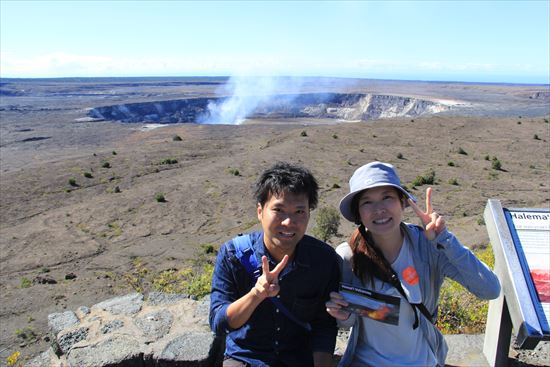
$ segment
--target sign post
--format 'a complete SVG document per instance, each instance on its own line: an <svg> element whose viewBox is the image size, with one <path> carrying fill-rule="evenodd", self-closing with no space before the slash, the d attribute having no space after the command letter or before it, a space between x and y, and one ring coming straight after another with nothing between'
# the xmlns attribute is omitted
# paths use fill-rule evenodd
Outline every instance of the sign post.
<svg viewBox="0 0 550 367"><path fill-rule="evenodd" d="M504 209L498 200L489 199L484 214L485 221L495 257L495 272L501 281L502 289L501 295L495 300L490 301L483 352L491 366L507 366L508 352L513 328L515 332L517 346L522 349L534 349L540 340L550 340L550 209Z"/></svg>

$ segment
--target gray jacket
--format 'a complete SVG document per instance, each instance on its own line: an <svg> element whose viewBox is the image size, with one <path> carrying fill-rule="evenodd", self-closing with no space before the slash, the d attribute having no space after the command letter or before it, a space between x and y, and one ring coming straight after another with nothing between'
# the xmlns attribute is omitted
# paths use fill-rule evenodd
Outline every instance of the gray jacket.
<svg viewBox="0 0 550 367"><path fill-rule="evenodd" d="M411 224L407 224L402 226L409 241L412 245L412 256L419 278L423 303L432 315L437 316L440 289L445 277L449 277L462 285L480 299L494 299L498 297L500 292L500 284L497 276L468 249L461 244L451 232L444 230L434 240L430 241L425 237L423 228ZM419 312L420 327L440 365L444 366L448 348L441 332ZM359 334L369 332L364 330L360 319L357 315L352 313L347 321L339 321L339 327L352 327L346 350L338 366L349 366L354 356ZM353 274L351 266L352 252L347 242L337 246L336 252L341 256L341 267L342 281L361 287L363 283Z"/></svg>

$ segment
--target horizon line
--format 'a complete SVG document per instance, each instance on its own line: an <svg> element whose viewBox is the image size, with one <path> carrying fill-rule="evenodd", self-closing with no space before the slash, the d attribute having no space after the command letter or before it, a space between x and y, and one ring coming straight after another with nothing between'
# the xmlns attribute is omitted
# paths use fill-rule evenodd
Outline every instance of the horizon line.
<svg viewBox="0 0 550 367"><path fill-rule="evenodd" d="M245 78L293 78L316 79L335 79L358 80L367 80L397 82L413 82L436 83L467 84L489 84L522 85L545 86L550 86L550 77L548 83L534 82L517 82L495 81L474 81L452 80L409 79L383 78L357 77L331 76L307 76L285 75L248 75L246 76L238 76ZM216 79L226 79L228 80L234 76L228 75L198 75L176 76L171 76L69 76L47 77L8 77L0 76L0 80L53 80L104 79L185 79L199 78Z"/></svg>

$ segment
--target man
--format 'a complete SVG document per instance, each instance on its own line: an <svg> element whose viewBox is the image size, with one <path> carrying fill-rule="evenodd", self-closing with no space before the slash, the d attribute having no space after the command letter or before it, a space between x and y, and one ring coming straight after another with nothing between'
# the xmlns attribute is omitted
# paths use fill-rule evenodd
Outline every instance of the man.
<svg viewBox="0 0 550 367"><path fill-rule="evenodd" d="M305 234L310 216L310 211L316 207L318 199L318 184L310 172L305 168L287 163L277 163L262 174L256 183L257 215L263 230L249 235L254 254L261 265L261 275L256 279L250 273L236 254L234 239L224 244L219 251L212 281L211 303L209 319L211 328L219 335L227 334L224 366L284 366L288 367L331 366L337 331L335 320L327 313L324 305L331 291L337 291L339 279L339 269L335 251L328 245Z"/></svg>

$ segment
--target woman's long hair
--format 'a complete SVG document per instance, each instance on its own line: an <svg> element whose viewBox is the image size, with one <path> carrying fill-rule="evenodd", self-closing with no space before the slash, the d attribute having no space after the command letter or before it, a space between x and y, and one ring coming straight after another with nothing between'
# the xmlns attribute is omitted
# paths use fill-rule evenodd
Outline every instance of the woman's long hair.
<svg viewBox="0 0 550 367"><path fill-rule="evenodd" d="M365 228L363 224L360 224L360 226L354 230L350 238L349 243L353 254L352 259L352 269L354 273L364 284L364 286L367 280L373 288L374 286L374 278L377 278L383 281L388 281L392 274L383 256L376 246L370 234Z"/></svg>
<svg viewBox="0 0 550 367"><path fill-rule="evenodd" d="M373 288L375 278L388 283L392 275L392 271L388 262L384 257L382 253L375 243L370 233L360 221L358 205L359 199L362 193L361 192L354 196L352 203L352 209L356 217L356 222L360 225L353 232L348 242L352 251L352 269L355 275L361 280L364 285L368 281ZM400 190L396 190L402 202L405 198L404 194Z"/></svg>

